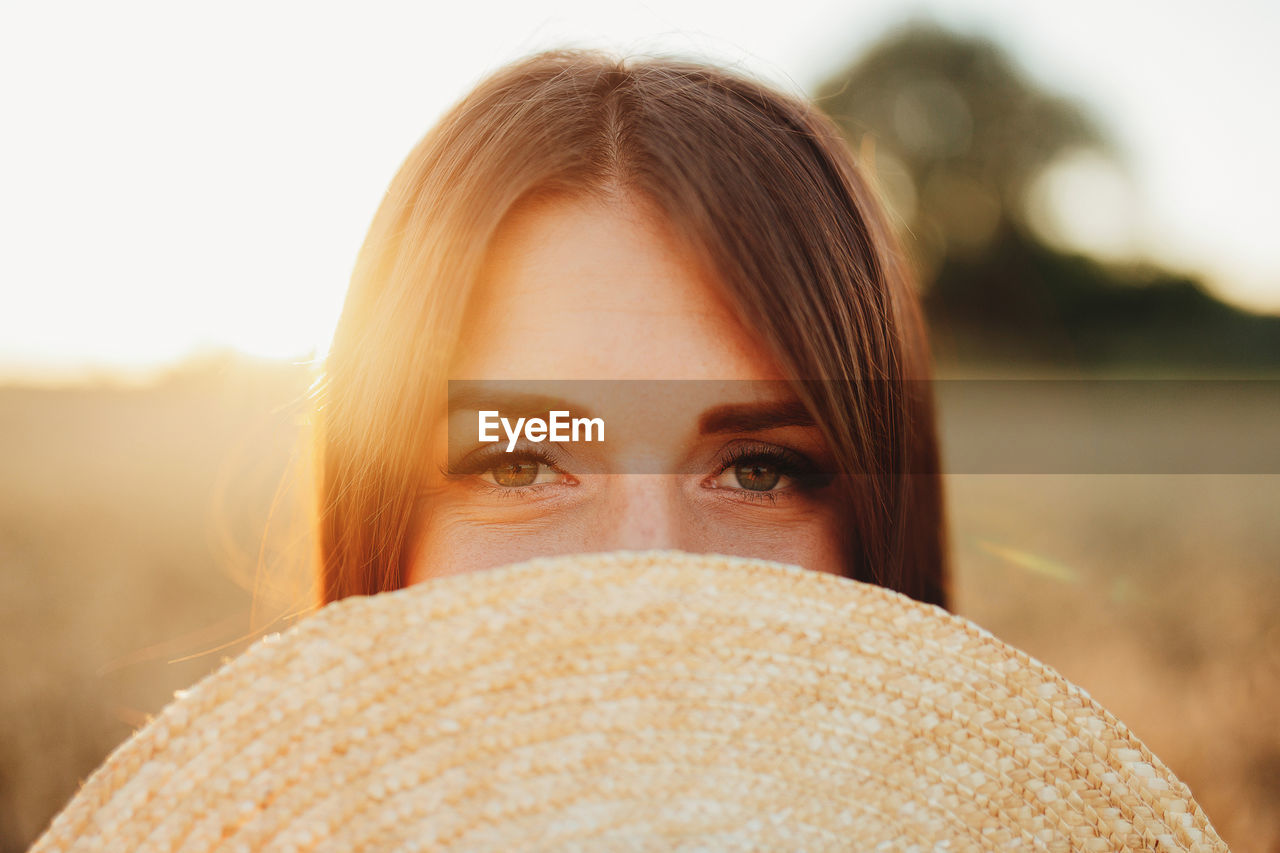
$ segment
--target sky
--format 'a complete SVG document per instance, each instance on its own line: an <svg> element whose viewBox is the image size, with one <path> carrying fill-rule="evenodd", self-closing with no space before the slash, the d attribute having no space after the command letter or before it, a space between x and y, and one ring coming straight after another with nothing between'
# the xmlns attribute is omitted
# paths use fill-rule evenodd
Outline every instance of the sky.
<svg viewBox="0 0 1280 853"><path fill-rule="evenodd" d="M1220 296L1255 310L1280 312L1280 249L1273 206L1280 195L1280 112L1274 105L1280 77L1280 4L1247 0L1184 2L973 0L789 0L785 5L685 0L643 2L493 2L452 6L423 2L64 3L8 1L0 15L0 377L67 376L88 372L149 370L201 351L229 348L266 357L303 358L323 352L337 318L354 259L377 204L401 160L441 113L493 68L536 49L565 45L700 56L738 66L791 92L810 94L822 78L909 17L930 18L956 30L993 37L1042 85L1083 102L1114 137L1123 170L1083 157L1064 164L1039 189L1067 242L1106 256L1145 258L1204 277Z"/></svg>

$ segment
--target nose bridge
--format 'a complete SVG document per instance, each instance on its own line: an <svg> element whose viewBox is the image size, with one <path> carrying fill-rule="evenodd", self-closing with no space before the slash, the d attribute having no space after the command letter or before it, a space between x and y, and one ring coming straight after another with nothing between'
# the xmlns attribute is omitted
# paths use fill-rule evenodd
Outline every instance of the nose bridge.
<svg viewBox="0 0 1280 853"><path fill-rule="evenodd" d="M605 549L643 550L681 548L681 521L678 514L678 488L674 474L614 474L608 516L599 533L610 540Z"/></svg>

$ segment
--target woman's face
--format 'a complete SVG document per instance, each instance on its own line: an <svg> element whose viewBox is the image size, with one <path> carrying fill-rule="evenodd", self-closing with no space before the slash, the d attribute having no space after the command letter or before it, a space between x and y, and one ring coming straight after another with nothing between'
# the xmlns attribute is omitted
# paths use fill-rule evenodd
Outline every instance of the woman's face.
<svg viewBox="0 0 1280 853"><path fill-rule="evenodd" d="M649 208L627 200L558 199L523 208L510 215L496 237L449 373L451 382L449 411L440 412L411 544L411 584L433 576L487 568L539 556L624 549L667 549L759 557L833 573L842 572L841 524L830 476L831 458L818 429L789 391L779 366L756 331L738 321L722 295L723 290L672 237ZM533 442L524 433L512 444L501 426L495 443L480 442L479 411L497 411L513 425L519 416L546 415L553 409L602 419L605 442Z"/></svg>

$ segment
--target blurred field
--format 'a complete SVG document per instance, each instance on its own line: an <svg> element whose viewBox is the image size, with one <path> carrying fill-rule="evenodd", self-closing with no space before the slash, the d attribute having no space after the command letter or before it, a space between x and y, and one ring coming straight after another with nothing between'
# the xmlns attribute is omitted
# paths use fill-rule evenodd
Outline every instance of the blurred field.
<svg viewBox="0 0 1280 853"><path fill-rule="evenodd" d="M172 697L265 630L280 630L307 600L305 530L297 526L300 495L277 487L297 465L307 377L296 369L262 373L242 369L194 371L151 388L0 389L0 851L23 850L112 748ZM1239 852L1280 850L1280 527L1280 475L965 475L948 482L958 611L1061 671L1124 720L1191 788L1222 835ZM263 530L275 504L266 561L285 588L259 590L257 613L250 610ZM943 422L950 431L984 430L980 413Z"/></svg>

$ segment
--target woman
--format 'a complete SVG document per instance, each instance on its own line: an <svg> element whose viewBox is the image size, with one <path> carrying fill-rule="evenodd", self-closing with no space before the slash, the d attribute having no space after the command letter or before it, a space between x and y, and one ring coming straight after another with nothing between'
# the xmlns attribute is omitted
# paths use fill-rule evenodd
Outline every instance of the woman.
<svg viewBox="0 0 1280 853"><path fill-rule="evenodd" d="M398 588L440 573L467 571L555 553L658 548L763 557L881 584L929 603L947 604L946 547L928 349L917 300L883 212L834 125L811 105L720 69L669 60L618 61L594 52L550 52L519 61L483 81L422 140L396 175L365 240L326 366L318 423L320 558L322 601ZM560 404L601 412L609 440L597 446L524 442L478 447L475 424L495 406L545 413Z"/></svg>

